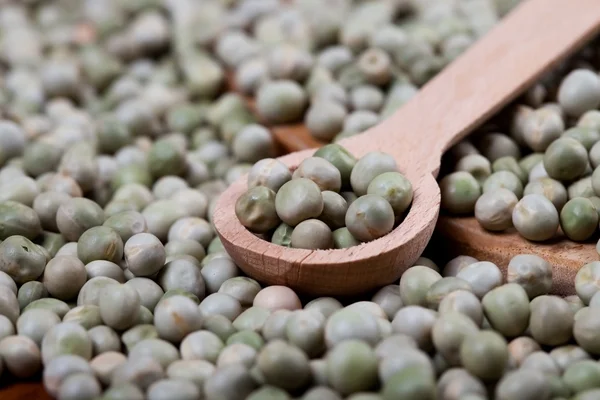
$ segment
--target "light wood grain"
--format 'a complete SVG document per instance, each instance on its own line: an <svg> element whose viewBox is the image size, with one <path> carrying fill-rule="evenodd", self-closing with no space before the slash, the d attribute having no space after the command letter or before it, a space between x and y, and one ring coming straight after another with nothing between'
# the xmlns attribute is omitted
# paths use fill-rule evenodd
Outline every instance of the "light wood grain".
<svg viewBox="0 0 600 400"><path fill-rule="evenodd" d="M245 177L236 182L220 197L214 216L215 227L226 249L244 272L264 283L286 285L302 293L325 295L345 295L363 292L394 281L419 257L432 235L439 213L440 192L435 179L439 170L442 153L517 96L552 66L595 34L600 24L600 2L596 0L530 0L523 3L457 60L430 81L414 98L388 119L360 135L339 142L359 157L370 151L384 151L395 156L401 171L411 180L415 189L414 200L406 219L391 233L380 239L344 250L323 250L287 249L262 240L245 229L235 217L234 207L236 201L246 188ZM305 150L279 158L291 168L313 154L314 150ZM276 137L285 137L282 143L292 143L290 131L301 132L296 128L278 128Z"/></svg>

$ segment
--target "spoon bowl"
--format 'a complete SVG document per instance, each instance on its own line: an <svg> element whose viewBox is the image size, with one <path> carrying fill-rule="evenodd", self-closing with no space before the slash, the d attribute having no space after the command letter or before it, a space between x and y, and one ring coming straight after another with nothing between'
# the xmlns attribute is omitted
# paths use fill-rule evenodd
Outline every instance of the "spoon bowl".
<svg viewBox="0 0 600 400"><path fill-rule="evenodd" d="M600 26L600 3L596 0L530 0L521 4L499 24L422 88L419 93L392 116L365 132L338 142L357 157L372 151L380 151L390 154L395 158L400 171L411 181L414 189L413 203L404 221L389 234L377 240L346 249L324 250L291 249L273 244L250 232L238 221L234 210L237 199L247 188L247 175L233 184L220 196L213 217L215 228L226 250L245 273L263 283L287 285L298 292L313 295L354 295L393 282L420 256L432 235L439 215L440 193L436 180L443 152L516 97L546 71L593 36ZM314 153L315 148L286 155L278 159L292 168ZM279 142L287 142L283 136Z"/></svg>

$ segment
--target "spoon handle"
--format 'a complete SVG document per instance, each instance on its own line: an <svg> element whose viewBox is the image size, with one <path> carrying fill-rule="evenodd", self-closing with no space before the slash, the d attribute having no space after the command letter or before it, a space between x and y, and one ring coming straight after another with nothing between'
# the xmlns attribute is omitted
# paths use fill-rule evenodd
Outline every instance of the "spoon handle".
<svg viewBox="0 0 600 400"><path fill-rule="evenodd" d="M407 174L417 177L430 173L437 177L442 153L515 98L526 88L537 80L542 74L568 54L593 37L600 26L600 0L529 0L522 3L457 59L425 85L417 95L390 117L364 134L346 139L343 144L357 153L378 150L393 154L406 169Z"/></svg>

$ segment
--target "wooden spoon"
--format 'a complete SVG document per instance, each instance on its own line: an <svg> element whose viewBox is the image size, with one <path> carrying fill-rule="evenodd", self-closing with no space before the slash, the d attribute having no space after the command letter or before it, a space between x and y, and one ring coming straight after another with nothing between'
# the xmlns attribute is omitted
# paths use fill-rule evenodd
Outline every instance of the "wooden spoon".
<svg viewBox="0 0 600 400"><path fill-rule="evenodd" d="M220 196L213 218L214 225L227 251L246 274L264 283L286 285L301 293L316 295L349 295L361 293L395 281L420 256L432 235L439 215L440 191L435 179L438 173L443 152L516 97L545 71L596 34L600 25L600 2L596 0L530 0L523 3L460 57L424 86L415 97L389 118L364 133L339 142L358 158L370 151L383 151L394 156L400 169L412 182L414 190L413 204L405 220L391 233L377 240L346 249L326 250L291 249L272 244L254 235L240 224L234 210L236 200L247 188L245 176L233 184ZM314 153L313 148L289 154L279 159L291 168ZM285 137L281 131L275 131L283 145L298 140Z"/></svg>

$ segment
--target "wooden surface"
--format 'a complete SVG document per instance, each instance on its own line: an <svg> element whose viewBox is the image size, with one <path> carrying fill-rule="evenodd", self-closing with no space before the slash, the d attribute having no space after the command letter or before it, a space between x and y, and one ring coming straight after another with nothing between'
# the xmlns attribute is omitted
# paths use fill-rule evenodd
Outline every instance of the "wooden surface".
<svg viewBox="0 0 600 400"><path fill-rule="evenodd" d="M264 283L287 285L300 292L318 295L344 295L362 292L394 281L419 257L432 235L439 213L440 192L435 179L439 170L442 153L517 96L553 65L597 33L600 22L600 0L529 0L518 7L499 24L427 84L414 98L388 119L360 135L339 142L359 157L370 151L384 151L395 156L400 169L411 181L415 190L414 200L406 219L391 233L377 240L347 249L324 250L288 249L267 242L253 235L240 224L235 215L234 206L237 199L246 189L245 177L234 183L220 198L214 216L214 223L224 246L245 273ZM305 158L311 156L314 150L305 150L279 158L292 168ZM276 135L289 143L292 132L301 132L297 127L287 129L287 135L279 128Z"/></svg>
<svg viewBox="0 0 600 400"><path fill-rule="evenodd" d="M542 243L532 243L523 238L513 229L498 233L492 233L484 230L473 217L466 218L441 216L438 221L436 229L435 247L448 258L463 254L472 256L480 260L490 261L498 265L506 277L506 269L511 258L519 254L535 254L547 260L553 267L553 284L552 293L565 296L575 294L574 283L575 276L580 267L587 263L598 260L598 254L595 248L597 237L585 243L579 243L568 240L559 232L555 240Z"/></svg>
<svg viewBox="0 0 600 400"><path fill-rule="evenodd" d="M0 382L0 400L51 400L52 398L46 392L41 382L41 377L36 377L38 379L25 382L16 382L16 379L9 377L4 377Z"/></svg>

